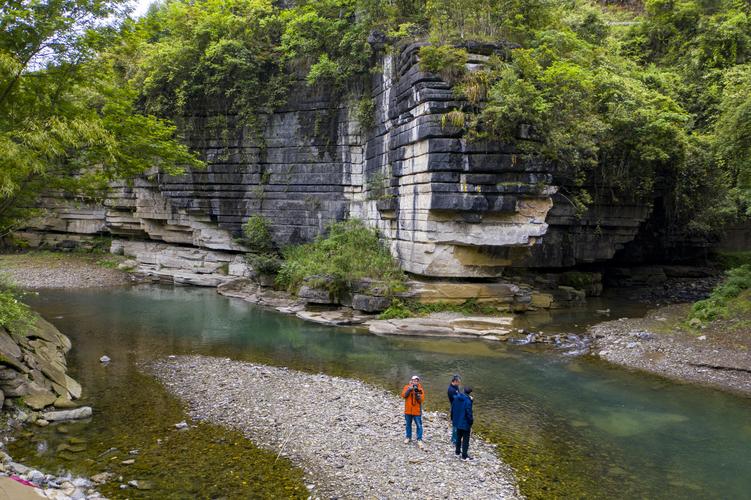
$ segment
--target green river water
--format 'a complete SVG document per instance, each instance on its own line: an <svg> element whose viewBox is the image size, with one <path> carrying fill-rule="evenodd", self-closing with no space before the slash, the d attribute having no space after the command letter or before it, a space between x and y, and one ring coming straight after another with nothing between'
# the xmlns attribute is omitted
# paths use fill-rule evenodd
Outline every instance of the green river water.
<svg viewBox="0 0 751 500"><path fill-rule="evenodd" d="M150 491L120 490L117 482L101 490L111 498L248 498L307 497L301 472L289 463L257 448L235 433L204 424L185 432L174 431L174 424L186 418L181 404L165 392L161 385L138 369L138 364L171 354L205 354L354 377L397 391L411 374L420 373L426 385L428 410L446 410L445 390L451 373L458 372L475 388L476 429L486 438L498 444L501 457L516 469L522 492L531 498L751 498L751 400L617 369L585 357L572 357L547 347L517 346L476 341L383 337L315 325L221 296L208 289L141 286L121 289L41 292L30 303L74 341L68 357L72 374L84 387L85 403L94 407L94 417L88 422L28 430L9 448L15 459L54 472L62 470L91 475L108 469L128 480L150 481ZM595 304L588 310L552 316L531 316L524 319L530 327L567 333L603 319L590 310L603 305ZM612 304L614 314L637 313L641 310ZM97 361L106 353L113 360L106 368ZM446 444L430 442L430 423L425 436L432 447ZM136 458L134 465L120 465L127 458Z"/></svg>

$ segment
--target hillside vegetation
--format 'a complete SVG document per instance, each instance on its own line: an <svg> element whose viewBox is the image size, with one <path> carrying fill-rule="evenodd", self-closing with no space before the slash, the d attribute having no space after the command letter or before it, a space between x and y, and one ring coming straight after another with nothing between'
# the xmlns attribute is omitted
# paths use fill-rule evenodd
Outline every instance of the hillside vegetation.
<svg viewBox="0 0 751 500"><path fill-rule="evenodd" d="M57 186L90 195L114 178L135 176L155 166L171 172L202 165L180 140L198 134L230 141L242 130L259 130L267 113L283 104L292 86L301 79L308 85L360 99L363 121L370 117L366 81L378 62L368 36L386 41L386 52L415 40L433 43L421 50L422 65L452 82L465 104L445 117L453 125L465 128L470 138L503 141L555 163L564 194L583 212L596 194L650 203L658 189L670 232L683 236L706 235L732 219L748 215L751 196L751 6L745 0L656 0L600 3L578 0L302 0L281 3L270 0L163 0L139 20L127 19L123 0L12 0L0 9L0 151L5 160L0 168L0 230L9 231L38 190ZM483 70L468 72L464 44L470 41L501 43L506 53L491 58Z"/></svg>

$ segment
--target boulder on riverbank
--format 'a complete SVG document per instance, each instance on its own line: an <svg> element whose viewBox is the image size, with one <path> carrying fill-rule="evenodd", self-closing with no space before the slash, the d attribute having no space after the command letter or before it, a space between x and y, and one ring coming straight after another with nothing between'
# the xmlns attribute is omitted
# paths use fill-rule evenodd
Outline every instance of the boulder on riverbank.
<svg viewBox="0 0 751 500"><path fill-rule="evenodd" d="M10 398L17 398L33 410L41 410L47 407L70 407L73 400L81 397L82 387L67 374L67 365L65 355L71 348L70 340L42 317L37 315L32 325L12 328L0 327L0 401Z"/></svg>
<svg viewBox="0 0 751 500"><path fill-rule="evenodd" d="M151 365L151 370L172 392L188 402L190 417L238 429L260 446L290 458L304 469L309 478L312 496L322 498L520 498L511 469L498 458L495 448L473 435L470 452L476 460L464 463L455 457L450 441L450 428L444 414L425 412L425 449L403 444L403 402L398 396L356 380L216 358L189 356L163 360ZM427 398L444 398L441 393Z"/></svg>

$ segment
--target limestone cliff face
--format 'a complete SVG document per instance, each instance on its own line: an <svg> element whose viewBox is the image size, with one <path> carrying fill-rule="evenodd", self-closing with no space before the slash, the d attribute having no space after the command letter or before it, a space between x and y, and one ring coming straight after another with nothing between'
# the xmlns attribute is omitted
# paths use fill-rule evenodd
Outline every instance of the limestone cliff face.
<svg viewBox="0 0 751 500"><path fill-rule="evenodd" d="M139 179L131 186L117 185L104 207L73 206L50 200L56 209L35 227L51 233L42 236L53 244L62 233L93 234L107 233L128 239L151 240L212 250L235 252L243 250L233 239L249 216L259 213L271 221L275 240L281 245L308 241L324 230L327 223L349 217L358 217L381 230L406 272L435 277L498 277L509 267L562 267L608 259L635 236L640 224L649 214L648 206L613 204L604 196L597 199L588 214L578 219L570 202L559 191L561 179L550 164L520 155L505 144L471 142L460 129L445 125L443 116L461 105L449 84L436 75L419 70L418 43L381 58L380 73L373 76L371 88L361 94L376 101L373 123L358 123L358 100L343 100L324 89L311 89L302 84L294 88L286 106L267 116L261 134L242 129L229 138L216 137L197 127L188 139L208 160L209 168L177 177L154 175L152 180ZM481 65L496 47L474 46L468 69ZM210 117L196 117L197 123Z"/></svg>

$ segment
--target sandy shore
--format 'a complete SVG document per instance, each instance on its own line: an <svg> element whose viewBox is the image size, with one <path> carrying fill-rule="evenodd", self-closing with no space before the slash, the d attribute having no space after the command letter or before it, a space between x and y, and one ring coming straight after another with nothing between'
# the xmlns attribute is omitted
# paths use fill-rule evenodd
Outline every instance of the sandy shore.
<svg viewBox="0 0 751 500"><path fill-rule="evenodd" d="M130 283L131 279L127 273L107 266L115 266L117 262L117 256L112 255L56 253L48 252L31 252L20 254L0 254L0 276L4 277L19 287L25 289L74 288L94 288L120 286Z"/></svg>
<svg viewBox="0 0 751 500"><path fill-rule="evenodd" d="M476 459L466 463L456 457L450 444L450 430L445 415L434 413L425 414L425 447L422 451L413 444L403 445L403 402L398 396L359 381L223 359L198 356L186 356L162 360L148 367L172 392L187 402L191 417L238 429L260 446L289 457L305 470L308 486L314 498L520 498L512 470L498 458L493 446L473 437L469 453Z"/></svg>
<svg viewBox="0 0 751 500"><path fill-rule="evenodd" d="M589 332L593 339L593 353L603 359L625 367L642 370L682 382L697 383L751 397L751 332L746 328L735 328L722 322L717 322L704 330L693 331L680 327L687 314L690 304L663 307L652 311L645 318L623 319L601 323L590 328Z"/></svg>

